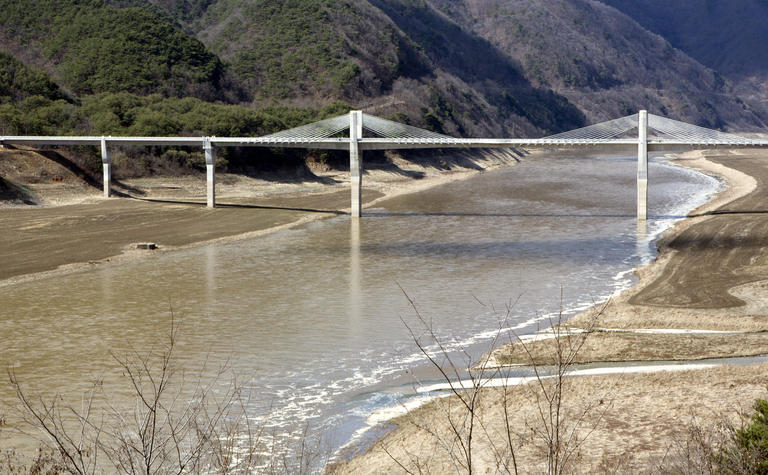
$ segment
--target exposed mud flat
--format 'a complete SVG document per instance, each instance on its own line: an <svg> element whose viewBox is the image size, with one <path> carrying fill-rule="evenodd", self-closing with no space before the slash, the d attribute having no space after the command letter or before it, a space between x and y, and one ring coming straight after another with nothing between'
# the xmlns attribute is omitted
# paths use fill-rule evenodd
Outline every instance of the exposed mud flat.
<svg viewBox="0 0 768 475"><path fill-rule="evenodd" d="M146 256L147 252L136 252L135 243L156 242L160 252L218 240L249 237L322 218L346 213L349 209L348 173L321 169L312 177L279 180L275 177L264 179L226 174L217 175L217 209L205 208L205 178L193 176L140 178L117 182L115 192L125 198L103 199L98 183L91 183L81 177L86 175L29 150L3 150L0 154L0 177L8 177L9 190L0 200L0 249L0 284L75 270L113 260ZM382 198L417 191L492 169L515 164L518 154L498 152L458 153L420 164L397 159L389 166L367 170L364 176L363 201L368 207Z"/></svg>

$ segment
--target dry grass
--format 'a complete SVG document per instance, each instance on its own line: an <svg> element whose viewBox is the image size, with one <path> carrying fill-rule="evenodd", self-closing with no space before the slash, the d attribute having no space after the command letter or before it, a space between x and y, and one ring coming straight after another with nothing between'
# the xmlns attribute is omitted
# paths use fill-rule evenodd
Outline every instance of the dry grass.
<svg viewBox="0 0 768 475"><path fill-rule="evenodd" d="M571 378L566 389L569 395L566 416L576 417L585 405L597 401L597 409L588 413L579 429L582 437L589 434L572 469L574 473L606 473L644 471L660 462L671 449L671 442L684 437L691 420L704 427L716 424L726 418L735 419L740 412L748 411L754 399L765 396L765 385L768 380L768 363L744 366L732 366L676 373L628 374L620 376ZM425 473L447 473L453 471L444 454L424 427L427 423L429 430L448 431L442 410L433 402L396 421L399 428L363 455L333 468L332 474L401 473L398 462L415 472L420 469ZM541 473L546 461L546 455L531 434L530 426L535 423L535 394L531 387L507 388L510 425L516 438L516 455L520 473ZM483 399L481 418L484 425L484 435L476 440L478 454L484 455L477 462L477 474L494 467L489 443L502 440L506 431L502 407L503 389L489 389ZM458 405L448 399L441 402L458 412Z"/></svg>
<svg viewBox="0 0 768 475"><path fill-rule="evenodd" d="M751 313L747 307L727 310L696 310L635 306L623 303L619 301L612 301L605 309L595 325L599 328L622 329L680 329L726 331L738 331L755 332L768 331L768 313ZM584 328L591 320L591 312L586 312L568 320L568 325L573 328Z"/></svg>
<svg viewBox="0 0 768 475"><path fill-rule="evenodd" d="M738 356L752 356L768 354L768 333L720 334L646 334L623 332L597 332L590 334L577 356L575 363L580 364L596 362L645 361L670 360L693 360ZM530 355L523 352L519 343L508 345L493 354L500 364L531 364L531 358L536 365L553 365L552 345L546 340L526 343Z"/></svg>

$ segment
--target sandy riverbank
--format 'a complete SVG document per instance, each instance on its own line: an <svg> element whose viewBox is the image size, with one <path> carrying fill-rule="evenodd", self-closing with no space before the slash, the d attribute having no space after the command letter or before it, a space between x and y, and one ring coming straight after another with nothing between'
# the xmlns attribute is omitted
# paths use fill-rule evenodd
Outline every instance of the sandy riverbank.
<svg viewBox="0 0 768 475"><path fill-rule="evenodd" d="M639 284L598 309L591 310L568 321L568 328L599 330L590 332L575 358L577 363L677 360L697 360L712 357L768 354L768 219L764 202L768 179L768 152L727 152L681 155L680 164L722 176L728 183L727 189L665 234L659 242L659 259L638 272ZM767 397L768 365L763 363L668 373L575 377L566 383L563 410L566 432L587 440L574 451L570 472L652 472L685 456L682 452L695 424L711 434L721 420L734 421L739 413L748 410L755 397ZM398 428L363 455L332 469L336 473L395 473L406 469L428 473L455 471L449 456L451 425L460 427L467 414L454 396L427 405L394 421ZM497 455L512 440L520 473L543 472L546 456L541 431L543 427L541 415L543 393L533 385L481 391L474 443L476 472L498 467ZM551 338L503 347L493 357L510 364L550 363L557 341ZM561 348L572 348L582 336L560 338ZM452 446L456 455L461 447Z"/></svg>
<svg viewBox="0 0 768 475"><path fill-rule="evenodd" d="M43 205L23 205L17 200L6 201L0 211L0 285L81 270L90 266L112 264L161 252L217 241L247 238L335 215L348 213L349 191L347 174L335 171L317 171L315 176L282 181L221 174L217 178L217 209L205 208L205 177L160 177L126 180L117 184L116 191L131 196L127 198L102 199L98 188L78 180L62 166L30 151L8 150L1 152L3 177L21 185ZM443 154L431 162L417 163L395 159L390 165L367 169L363 177L363 200L366 207L373 206L382 199L421 190L489 170L514 164L518 157L511 152L498 152ZM136 243L152 242L158 245L158 251L136 251ZM24 182L25 176L32 172L40 172L43 176Z"/></svg>

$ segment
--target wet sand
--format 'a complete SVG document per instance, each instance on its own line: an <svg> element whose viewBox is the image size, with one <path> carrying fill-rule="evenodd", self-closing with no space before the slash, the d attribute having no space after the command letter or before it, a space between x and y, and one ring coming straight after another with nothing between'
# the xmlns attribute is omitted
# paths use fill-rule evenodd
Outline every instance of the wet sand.
<svg viewBox="0 0 768 475"><path fill-rule="evenodd" d="M17 180L33 180L25 184L44 199L45 206L18 206L18 199L0 204L0 285L75 271L109 262L146 257L152 254L216 241L247 238L335 215L348 213L350 194L345 173L330 171L311 180L268 181L223 174L218 177L216 209L205 208L205 182L199 177L160 177L129 180L115 184L118 192L128 191L141 198L99 198L100 190L92 184L84 183L63 167L29 150L4 151L1 173ZM402 161L387 169L367 170L363 178L363 205L370 206L382 199L424 189L454 180L463 179L483 171L515 164L516 156L510 153L482 152L474 155L460 154L445 166L427 163L423 165ZM141 251L136 249L136 243L157 243L158 251ZM44 169L43 177L53 177L51 184L38 177L25 176Z"/></svg>
<svg viewBox="0 0 768 475"><path fill-rule="evenodd" d="M585 340L573 363L625 364L632 361L679 361L768 354L768 201L768 152L763 151L715 152L685 154L680 164L723 176L729 188L666 233L659 241L659 258L638 272L640 283L604 305L570 319L563 327L590 332L561 337L561 348L571 348ZM735 421L739 413L748 412L755 397L767 397L768 366L764 363L692 370L688 372L573 378L566 390L568 418L584 418L578 433L589 438L580 448L573 469L577 472L651 471L671 462L677 448L684 446L692 423L712 434L722 420ZM410 470L438 472L451 468L444 448L437 446L434 434L450 434L449 415L461 415L455 397L430 404L396 420L397 429L363 455L334 468L337 473L385 473L402 470L401 463ZM521 472L542 471L546 454L533 434L542 422L536 419L542 399L536 389L516 390L508 390L511 423L518 449L517 460ZM503 445L507 437L501 390L486 390L482 410L483 428L475 443L479 470L496 467L493 446ZM558 345L555 338L506 345L494 353L492 362L516 365L551 364Z"/></svg>
<svg viewBox="0 0 768 475"><path fill-rule="evenodd" d="M768 213L765 206L765 196L768 185L768 153L761 152L710 153L707 162L696 160L682 162L710 172L720 173L728 180L729 188L712 202L693 212L691 216L666 233L658 243L659 257L654 263L638 271L640 282L633 288L608 302L606 306L586 312L569 320L566 325L571 328L603 330L679 330L662 336L649 332L623 333L595 331L578 357L581 362L627 361L652 359L681 360L768 354ZM519 364L526 360L519 345L509 345L496 353L500 359ZM541 341L529 345L534 354L546 360L547 342ZM740 333L726 336L715 333L686 334L682 330L711 331L734 331Z"/></svg>
<svg viewBox="0 0 768 475"><path fill-rule="evenodd" d="M661 274L629 299L631 305L674 307L693 309L741 307L745 304L743 300L729 293L733 287L768 278L768 203L766 199L766 182L768 178L768 169L765 162L766 157L751 157L732 155L710 157L713 162L733 168L754 178L757 182L757 188L752 192L705 215L706 219L689 227L663 243L660 252L678 254L667 263Z"/></svg>
<svg viewBox="0 0 768 475"><path fill-rule="evenodd" d="M570 379L564 387L565 397L561 416L563 433L582 441L564 473L656 473L685 457L685 448L691 434L697 427L713 433L716 425L725 423L740 424L738 414L748 412L754 398L768 396L764 386L768 363L755 365L727 367L671 373L629 374L618 376L584 376ZM403 466L413 473L457 473L446 452L451 443L448 414L455 425L461 425L464 413L453 397L421 407L391 422L397 428L363 455L332 467L328 472L336 474L374 474L407 473ZM478 473L511 473L512 460L507 460L510 470L498 469L496 453L503 453L508 439L507 427L511 428L518 473L546 473L546 452L538 430L542 427L539 409L547 409L540 388L530 384L526 389L515 387L506 391L508 412L504 414L504 390L484 390L479 400L473 442L473 472ZM454 445L455 454L460 461L460 447ZM443 435L442 441L434 437L435 433Z"/></svg>
<svg viewBox="0 0 768 475"><path fill-rule="evenodd" d="M0 256L4 264L0 269L0 280L60 269L80 263L88 263L92 265L127 252L136 254L135 243L154 242L162 251L227 237L261 232L308 220L312 217L321 217L343 212L349 193L340 191L314 196L295 196L276 199L251 199L227 200L214 209L206 208L204 203L187 202L147 201L131 199L108 199L86 204L39 208L31 207L0 210ZM369 201L381 196L378 192L368 192L365 197Z"/></svg>

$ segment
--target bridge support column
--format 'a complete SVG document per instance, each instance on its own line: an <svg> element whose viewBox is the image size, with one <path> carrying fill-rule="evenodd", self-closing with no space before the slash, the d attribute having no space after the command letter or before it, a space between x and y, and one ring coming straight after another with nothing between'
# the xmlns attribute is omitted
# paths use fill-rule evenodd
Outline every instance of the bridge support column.
<svg viewBox="0 0 768 475"><path fill-rule="evenodd" d="M209 137L205 137L203 140L203 148L205 156L206 166L206 185L207 207L211 208L215 207L215 176L216 154L215 148L211 142Z"/></svg>
<svg viewBox="0 0 768 475"><path fill-rule="evenodd" d="M648 141L647 137L648 129L648 112L642 109L639 113L639 122L638 129L639 133L638 142L638 157L637 180L637 220L647 220L647 205L648 175Z"/></svg>
<svg viewBox="0 0 768 475"><path fill-rule="evenodd" d="M362 125L363 120L362 111L350 111L350 175L351 197L351 208L350 213L352 218L360 218L362 207L361 201L362 187L362 178L361 174L362 170L362 151L360 147L359 139L362 138Z"/></svg>
<svg viewBox="0 0 768 475"><path fill-rule="evenodd" d="M111 153L108 147L106 139L102 137L101 142L101 155L103 170L103 195L106 199L110 197L111 189Z"/></svg>

